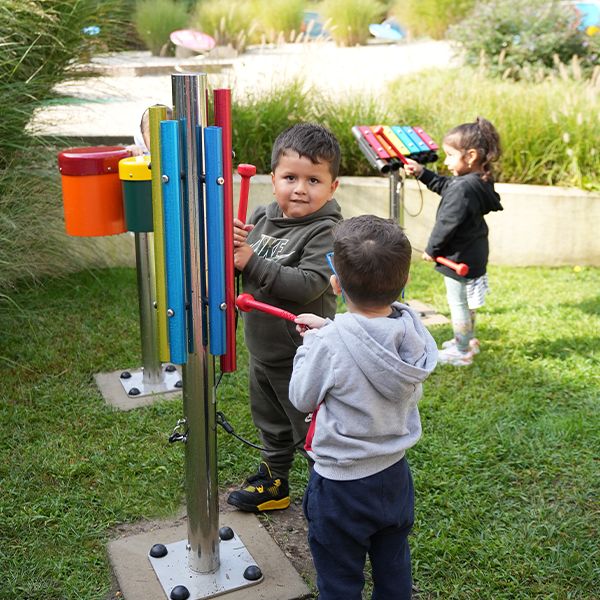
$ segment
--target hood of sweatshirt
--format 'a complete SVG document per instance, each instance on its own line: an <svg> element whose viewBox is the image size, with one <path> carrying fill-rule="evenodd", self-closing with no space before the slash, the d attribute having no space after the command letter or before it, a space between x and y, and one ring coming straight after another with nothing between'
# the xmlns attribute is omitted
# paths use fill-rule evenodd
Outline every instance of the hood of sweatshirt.
<svg viewBox="0 0 600 600"><path fill-rule="evenodd" d="M492 183L483 180L478 173L470 173L463 176L454 178L452 182L469 186L474 193L478 201L481 213L485 215L491 212L503 210L500 200L499 194L495 191Z"/></svg>
<svg viewBox="0 0 600 600"><path fill-rule="evenodd" d="M416 313L405 304L394 303L394 307L402 313L396 318L380 318L372 319L353 313L337 314L334 320L341 325L337 330L345 349L357 367L380 394L393 401L397 400L401 389L408 387L413 388L424 381L435 368L437 360L437 347L431 335L423 325Z"/></svg>

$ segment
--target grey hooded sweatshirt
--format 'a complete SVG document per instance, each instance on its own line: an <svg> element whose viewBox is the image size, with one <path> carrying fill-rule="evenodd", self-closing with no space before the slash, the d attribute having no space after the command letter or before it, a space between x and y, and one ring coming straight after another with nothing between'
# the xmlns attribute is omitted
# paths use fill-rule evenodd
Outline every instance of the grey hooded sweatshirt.
<svg viewBox="0 0 600 600"><path fill-rule="evenodd" d="M305 334L303 344L296 353L290 387L290 401L301 412L313 412L314 426L309 454L315 461L315 469L322 477L335 480L352 480L370 476L387 468L399 461L421 436L421 424L417 403L422 394L422 383L434 369L437 361L437 348L435 342L414 311L404 304L394 303L392 317L368 318L355 313L337 314L334 320L319 330Z"/></svg>

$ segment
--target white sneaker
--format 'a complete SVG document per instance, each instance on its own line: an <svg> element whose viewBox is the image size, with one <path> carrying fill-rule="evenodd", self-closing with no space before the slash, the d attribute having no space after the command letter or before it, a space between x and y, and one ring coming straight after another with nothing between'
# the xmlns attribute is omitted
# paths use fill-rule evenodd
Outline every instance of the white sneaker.
<svg viewBox="0 0 600 600"><path fill-rule="evenodd" d="M454 344L444 349L439 350L438 355L438 363L442 364L446 364L454 366L468 366L472 364L474 355L473 351L461 352Z"/></svg>
<svg viewBox="0 0 600 600"><path fill-rule="evenodd" d="M469 343L470 351L475 355L480 353L480 341L476 338L472 338ZM446 349L456 345L456 340L457 339L453 338L442 343L441 348Z"/></svg>

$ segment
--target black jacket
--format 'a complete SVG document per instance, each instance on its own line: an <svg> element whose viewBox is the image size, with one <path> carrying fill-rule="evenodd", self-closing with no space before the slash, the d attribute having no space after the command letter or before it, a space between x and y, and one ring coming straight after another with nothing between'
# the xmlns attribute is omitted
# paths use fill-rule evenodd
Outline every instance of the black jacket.
<svg viewBox="0 0 600 600"><path fill-rule="evenodd" d="M478 173L470 173L462 176L448 177L438 175L425 168L419 179L432 191L442 196L436 215L436 221L425 250L433 258L441 256L459 263L466 263L469 268L468 279L476 278L486 274L489 250L488 241L488 227L483 216L492 211L503 210L500 201L500 196L495 192L493 183L484 181ZM440 264L436 264L436 269L444 275L459 280L465 280L453 270Z"/></svg>

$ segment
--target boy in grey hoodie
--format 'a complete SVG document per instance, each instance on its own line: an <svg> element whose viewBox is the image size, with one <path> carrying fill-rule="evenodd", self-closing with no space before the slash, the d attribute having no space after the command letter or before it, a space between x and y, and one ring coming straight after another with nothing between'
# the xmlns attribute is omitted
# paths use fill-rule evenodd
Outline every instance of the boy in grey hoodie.
<svg viewBox="0 0 600 600"><path fill-rule="evenodd" d="M437 346L413 309L396 301L408 279L411 256L410 243L397 223L371 215L362 215L342 222L334 228L333 274L330 279L334 292L344 295L348 312L336 315L334 321L304 313L296 319L299 330L307 326L302 345L296 353L290 387L290 401L301 412L314 412L305 448L315 463L305 495L303 505L309 528L308 538L316 570L320 600L360 600L364 583L364 567L367 553L371 560L374 588L373 597L382 600L410 600L412 584L410 555L407 537L413 524L414 493L412 480L405 453L421 437L421 426L417 403L422 394L422 383L436 367Z"/></svg>
<svg viewBox="0 0 600 600"><path fill-rule="evenodd" d="M336 137L328 130L318 124L302 123L290 127L279 135L273 146L271 161L274 203L256 208L246 224L234 219L234 265L242 274L243 289L258 300L295 313L309 312L330 318L335 314L336 300L330 285L326 254L332 250L332 227L342 219L340 208L333 195L338 186L340 150ZM293 323L258 311L243 313L245 339L250 357L249 372L250 405L254 422L259 431L264 449L258 471L248 477L242 488L231 493L227 502L244 511L260 512L287 508L290 504L288 474L297 448L302 452L308 426L305 412L300 412L289 403L288 392L294 356L302 341Z"/></svg>

